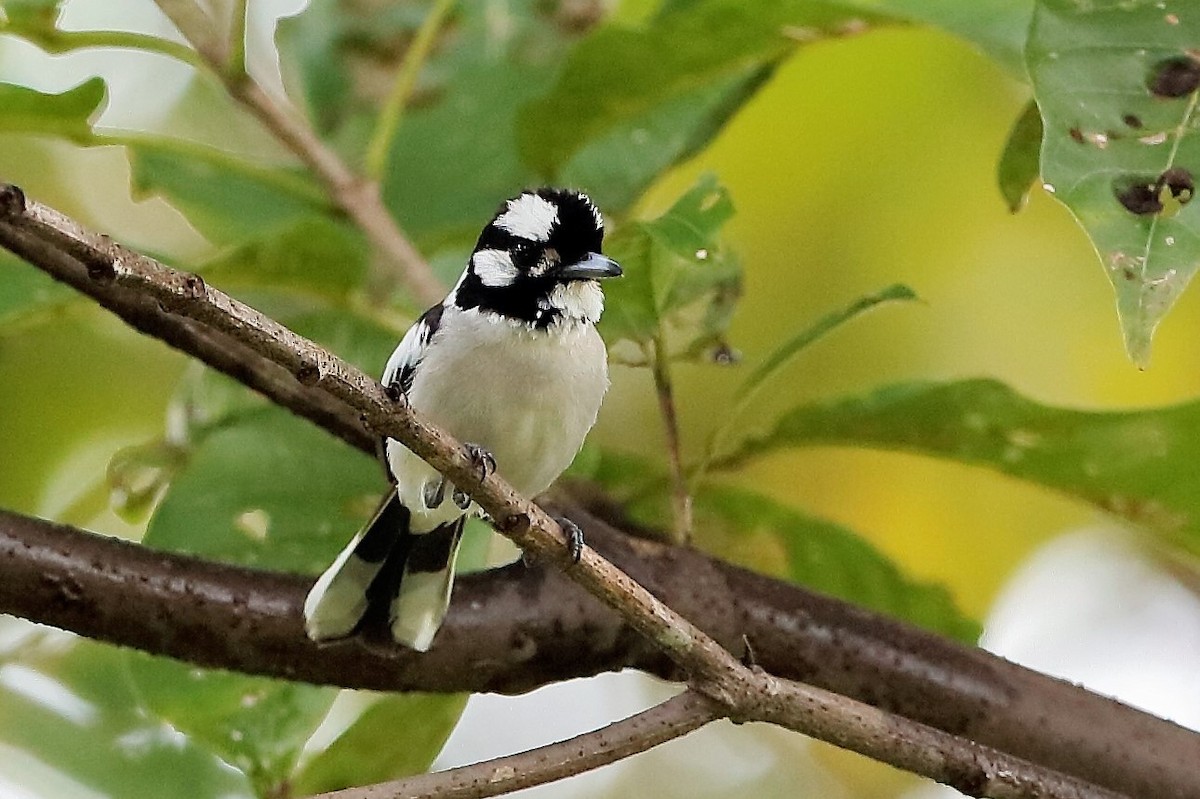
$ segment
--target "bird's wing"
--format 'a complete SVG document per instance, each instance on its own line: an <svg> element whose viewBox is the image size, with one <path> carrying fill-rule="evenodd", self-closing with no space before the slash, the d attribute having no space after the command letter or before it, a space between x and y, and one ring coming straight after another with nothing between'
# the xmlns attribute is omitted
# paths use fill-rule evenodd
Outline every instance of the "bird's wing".
<svg viewBox="0 0 1200 799"><path fill-rule="evenodd" d="M409 329L389 358L383 374L382 381L385 386L395 386L407 394L411 389L415 371L425 354L430 343L440 327L444 306L440 304L434 306L424 313Z"/></svg>

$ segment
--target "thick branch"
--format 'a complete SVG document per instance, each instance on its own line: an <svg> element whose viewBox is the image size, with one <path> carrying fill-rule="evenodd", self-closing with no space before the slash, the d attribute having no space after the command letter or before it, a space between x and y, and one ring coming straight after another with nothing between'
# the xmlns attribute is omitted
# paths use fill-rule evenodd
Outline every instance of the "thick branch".
<svg viewBox="0 0 1200 799"><path fill-rule="evenodd" d="M445 627L426 656L386 643L355 639L319 648L304 636L300 611L309 578L243 569L167 553L0 511L0 610L92 637L204 665L349 687L389 690L524 692L549 683L629 667L672 679L680 677L673 664L610 611L552 569L516 565L460 578ZM886 618L729 565L692 550L628 538L577 507L569 512L585 528L589 541L649 589L733 648L746 636L761 667L778 676L804 681L1138 797L1192 796L1200 741L1193 733L1100 696Z"/></svg>
<svg viewBox="0 0 1200 799"><path fill-rule="evenodd" d="M346 789L317 796L312 799L483 799L562 779L607 765L687 734L720 717L723 713L707 699L691 691L687 691L640 713L591 732L535 749L462 767L364 787Z"/></svg>
<svg viewBox="0 0 1200 799"><path fill-rule="evenodd" d="M311 417L340 405L339 419L361 417L370 436L385 434L400 439L459 484L468 489L492 517L503 520L504 532L534 554L567 564L560 532L542 511L514 495L504 483L493 477L480 484L470 463L453 441L415 417L403 402L391 402L376 383L328 353L236 301L208 287L196 276L178 273L86 231L42 205L24 202L18 191L0 192L0 241L75 286L90 280L110 290L152 299L164 317L179 316L208 333L235 341L256 361L269 361L301 382L307 390L294 392L291 407ZM719 645L589 549L581 565L568 570L571 577L620 610L629 626L654 640L690 678L694 686L741 719L768 712L761 703L770 694L779 692L776 684L732 659ZM1082 761L1082 773L1105 772L1104 784L1130 786L1131 794L1153 796L1187 796L1194 787L1192 774L1179 774L1180 764L1196 762L1198 740L1177 728L1126 709L1109 710L1109 720L1126 721L1119 743L1107 741L1080 757L1077 750L1067 758ZM1162 780L1148 764L1161 762L1154 757L1162 751L1147 751L1135 768L1128 768L1128 747L1147 739L1135 733L1141 725L1160 740L1174 741L1174 773L1163 790L1142 790ZM184 591L207 605L227 599L239 611L224 621L237 627L255 606L248 596L231 599L231 585L218 576L199 592ZM774 641L752 641L761 663L773 670L764 653L773 646L787 649L796 629L806 627L810 619L781 617L778 604L759 611L781 624ZM981 652L964 659L961 651L936 665L953 665L944 677L950 685L981 676L992 666ZM1004 686L993 686L976 697L976 710L984 716L1020 697L1005 692ZM901 745L889 749L889 762L943 779L947 772L911 761ZM277 670L286 676L297 676L314 661L336 658L339 646L315 655L309 650L302 659ZM862 709L830 707L826 709L839 719L840 730L853 734L863 720ZM856 622L842 635L871 637L872 619L857 619L843 608L842 615ZM900 682L929 687L929 673L892 668ZM838 672L847 659L845 642L825 643ZM443 643L454 644L449 628L428 658L408 657L412 669L416 661L433 666ZM1027 719L1036 726L1054 723L1047 704L1039 704ZM203 638L219 650L229 626L211 625ZM1018 765L997 766L990 752L969 746L974 761L1010 771ZM948 644L928 635L921 645L945 659ZM184 639L171 606L171 618L158 619L163 631ZM288 636L300 637L297 604L290 607ZM867 694L876 696L882 688L865 669L855 677L868 683ZM69 581L53 588L61 600L77 593ZM570 649L533 653L533 657L571 658ZM1096 735L1086 736L1088 719L1080 729L1072 729L1070 734L1095 743ZM364 664L360 653L342 674L361 672ZM1094 709L1104 700L1075 698L1075 703ZM980 721L968 713L956 719L960 728ZM582 638L593 647L598 636L595 629L588 629ZM706 596L698 609L712 611L713 596ZM794 693L799 687L786 685L793 702L808 701ZM47 259L32 242L59 254ZM528 593L532 583L523 579L516 590ZM1170 755L1158 774L1172 772ZM230 652L230 660L219 665L236 664L239 654ZM691 582L693 573L677 568L676 575L684 575ZM743 609L741 623L748 623L753 616ZM145 579L142 571L123 579ZM655 655L659 669L664 669L662 655ZM925 711L945 714L945 706ZM510 645L525 642L510 635ZM1098 754L1106 758L1104 763L1092 762ZM252 587L255 592L263 587L261 580ZM753 574L742 579L753 584ZM949 758L950 747L940 751ZM580 607L577 596L570 605ZM800 659L801 668L812 665Z"/></svg>

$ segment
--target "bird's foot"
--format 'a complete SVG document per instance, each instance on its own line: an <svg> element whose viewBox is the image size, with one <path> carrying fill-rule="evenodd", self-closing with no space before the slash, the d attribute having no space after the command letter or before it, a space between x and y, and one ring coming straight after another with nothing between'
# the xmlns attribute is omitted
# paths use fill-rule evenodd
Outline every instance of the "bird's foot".
<svg viewBox="0 0 1200 799"><path fill-rule="evenodd" d="M482 481L495 472L497 468L497 463L493 454L485 448L479 445L472 443L466 443L464 446L465 451L472 464L479 470L480 478Z"/></svg>

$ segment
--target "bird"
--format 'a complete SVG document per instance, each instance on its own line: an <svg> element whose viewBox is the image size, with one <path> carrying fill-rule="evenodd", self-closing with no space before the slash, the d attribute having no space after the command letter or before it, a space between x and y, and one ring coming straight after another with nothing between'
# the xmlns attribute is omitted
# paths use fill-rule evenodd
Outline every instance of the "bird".
<svg viewBox="0 0 1200 799"><path fill-rule="evenodd" d="M594 424L609 383L606 348L596 328L605 304L600 281L622 275L620 264L601 253L605 229L602 214L587 195L577 190L546 187L523 192L505 201L483 229L459 279L443 301L426 311L408 330L386 363L381 382L390 393L403 392L413 409L463 442L468 455L484 476L497 469L525 497L545 491L571 463ZM447 611L453 584L454 565L466 517L483 512L466 495L398 441L384 437L379 450L391 484L374 515L315 582L304 603L305 632L312 641L323 642L345 638L364 628L367 618L385 618L393 640L421 653L429 649ZM583 548L582 531L568 519L560 519L573 557L578 562Z"/></svg>

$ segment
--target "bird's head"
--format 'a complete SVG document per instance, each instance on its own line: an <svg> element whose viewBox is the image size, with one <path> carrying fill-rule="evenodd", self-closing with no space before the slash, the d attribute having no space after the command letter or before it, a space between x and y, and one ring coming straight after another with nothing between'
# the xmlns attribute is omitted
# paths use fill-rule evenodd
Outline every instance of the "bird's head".
<svg viewBox="0 0 1200 799"><path fill-rule="evenodd" d="M525 192L505 202L482 231L464 273L450 298L462 309L474 308L541 329L568 322L595 323L599 318L603 308L603 296L598 280L622 274L618 263L600 253L605 228L600 212L586 195L572 190L545 188Z"/></svg>

